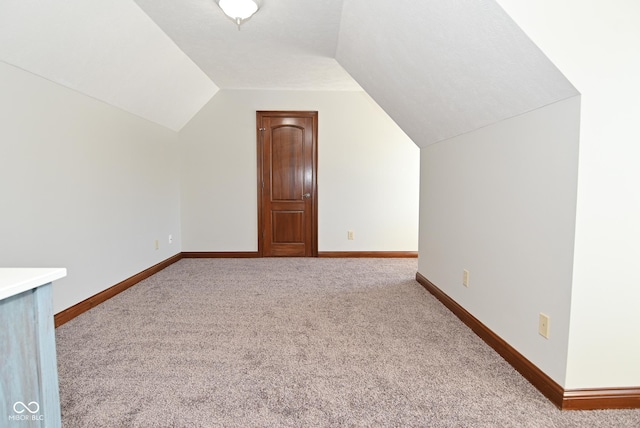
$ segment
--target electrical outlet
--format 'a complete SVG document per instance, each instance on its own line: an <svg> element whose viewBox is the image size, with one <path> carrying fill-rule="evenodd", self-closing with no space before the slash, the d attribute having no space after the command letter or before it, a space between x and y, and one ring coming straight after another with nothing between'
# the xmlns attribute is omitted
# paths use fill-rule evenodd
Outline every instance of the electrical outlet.
<svg viewBox="0 0 640 428"><path fill-rule="evenodd" d="M462 282L465 287L469 287L469 271L466 269L464 269L463 272L463 280Z"/></svg>
<svg viewBox="0 0 640 428"><path fill-rule="evenodd" d="M159 240L155 240L155 249L158 250L159 248Z"/></svg>
<svg viewBox="0 0 640 428"><path fill-rule="evenodd" d="M541 313L539 315L539 334L548 339L549 338L550 330L550 320L548 315Z"/></svg>
<svg viewBox="0 0 640 428"><path fill-rule="evenodd" d="M354 231L349 230L347 234L348 238L348 240L354 240Z"/></svg>

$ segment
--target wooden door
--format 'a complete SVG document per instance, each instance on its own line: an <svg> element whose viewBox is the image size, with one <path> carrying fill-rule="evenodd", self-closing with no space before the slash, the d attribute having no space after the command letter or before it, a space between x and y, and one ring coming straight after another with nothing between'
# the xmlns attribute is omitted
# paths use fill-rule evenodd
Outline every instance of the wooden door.
<svg viewBox="0 0 640 428"><path fill-rule="evenodd" d="M279 256L317 256L317 191L316 187L317 163L317 112L278 112L258 111L257 115L258 141L258 237L259 254L266 257Z"/></svg>

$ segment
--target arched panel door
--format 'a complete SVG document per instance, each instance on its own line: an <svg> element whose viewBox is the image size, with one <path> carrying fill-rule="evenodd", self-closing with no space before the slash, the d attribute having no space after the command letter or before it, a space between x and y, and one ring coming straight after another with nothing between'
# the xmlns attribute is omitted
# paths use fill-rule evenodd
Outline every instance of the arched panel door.
<svg viewBox="0 0 640 428"><path fill-rule="evenodd" d="M259 251L262 256L317 256L317 201L316 180L317 158L317 112L257 112L258 138L258 182Z"/></svg>

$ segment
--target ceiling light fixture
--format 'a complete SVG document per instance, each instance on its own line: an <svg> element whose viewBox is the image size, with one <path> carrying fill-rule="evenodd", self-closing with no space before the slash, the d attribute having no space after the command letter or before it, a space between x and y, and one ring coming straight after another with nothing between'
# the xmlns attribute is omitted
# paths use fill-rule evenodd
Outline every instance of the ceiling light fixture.
<svg viewBox="0 0 640 428"><path fill-rule="evenodd" d="M239 31L241 24L255 14L259 8L258 0L215 0L218 5L226 15L234 21L237 25Z"/></svg>

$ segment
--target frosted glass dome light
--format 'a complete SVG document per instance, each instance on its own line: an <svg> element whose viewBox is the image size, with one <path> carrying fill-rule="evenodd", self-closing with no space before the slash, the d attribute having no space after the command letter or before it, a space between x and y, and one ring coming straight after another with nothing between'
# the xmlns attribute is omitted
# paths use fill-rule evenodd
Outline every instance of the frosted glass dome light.
<svg viewBox="0 0 640 428"><path fill-rule="evenodd" d="M258 11L259 5L257 0L216 0L219 6L228 17L235 21L239 30L241 24L248 19Z"/></svg>

